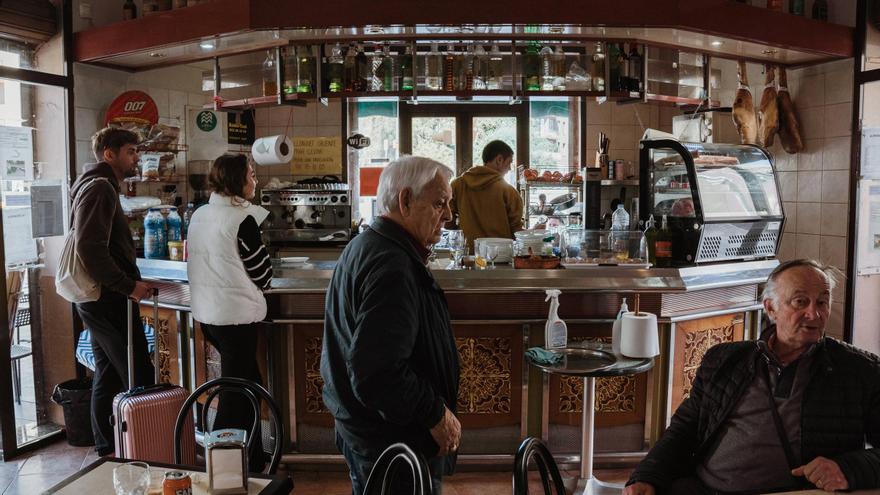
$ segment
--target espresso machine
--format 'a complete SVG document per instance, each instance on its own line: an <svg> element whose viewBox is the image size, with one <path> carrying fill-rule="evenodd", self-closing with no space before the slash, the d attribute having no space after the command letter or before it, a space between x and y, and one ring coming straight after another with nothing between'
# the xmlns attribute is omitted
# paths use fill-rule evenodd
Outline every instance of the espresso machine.
<svg viewBox="0 0 880 495"><path fill-rule="evenodd" d="M263 190L261 194L261 205L271 212L262 225L262 230L270 251L276 252L281 248L316 247L328 247L345 245L351 239L351 218L350 191L346 183L299 183L289 188Z"/></svg>

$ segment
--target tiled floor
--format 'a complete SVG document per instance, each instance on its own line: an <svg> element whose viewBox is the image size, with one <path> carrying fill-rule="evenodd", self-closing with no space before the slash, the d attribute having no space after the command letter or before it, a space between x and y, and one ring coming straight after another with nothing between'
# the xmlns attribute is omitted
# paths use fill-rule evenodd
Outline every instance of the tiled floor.
<svg viewBox="0 0 880 495"><path fill-rule="evenodd" d="M90 447L72 447L62 440L27 456L0 464L0 495L35 495L95 461L97 457ZM444 479L443 495L508 495L512 492L510 472L469 472L465 471ZM295 488L293 493L297 495L350 495L350 483L346 472L307 472L297 471L293 473ZM624 481L630 472L626 470L602 470L595 474L605 481ZM540 493L538 478L534 475L532 493ZM565 476L573 476L575 472L564 472Z"/></svg>

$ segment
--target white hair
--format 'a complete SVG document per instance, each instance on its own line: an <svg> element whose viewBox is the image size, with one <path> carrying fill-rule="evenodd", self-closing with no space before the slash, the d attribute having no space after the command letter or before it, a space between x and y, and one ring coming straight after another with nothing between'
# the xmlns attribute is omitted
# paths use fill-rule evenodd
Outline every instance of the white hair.
<svg viewBox="0 0 880 495"><path fill-rule="evenodd" d="M386 167L380 175L377 194L377 214L382 215L399 210L399 195L403 190L408 189L412 191L414 198L418 198L426 185L440 175L447 181L451 180L453 175L451 170L443 164L430 158L414 156L403 156Z"/></svg>
<svg viewBox="0 0 880 495"><path fill-rule="evenodd" d="M762 301L771 301L775 308L779 306L778 282L779 276L790 269L798 267L809 267L814 269L821 273L826 279L832 295L837 283L837 277L841 272L836 268L814 260L808 259L795 259L783 263L779 265L773 270L769 276L762 293ZM829 296L829 305L832 299Z"/></svg>

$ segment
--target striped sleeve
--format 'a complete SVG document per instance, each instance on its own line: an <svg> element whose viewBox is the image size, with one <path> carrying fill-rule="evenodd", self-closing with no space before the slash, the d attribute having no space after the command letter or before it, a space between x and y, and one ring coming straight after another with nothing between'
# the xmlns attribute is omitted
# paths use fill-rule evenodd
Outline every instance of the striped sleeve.
<svg viewBox="0 0 880 495"><path fill-rule="evenodd" d="M268 252L262 241L260 229L254 218L248 215L238 228L238 251L248 275L254 284L261 290L265 290L269 288L272 278L272 268Z"/></svg>

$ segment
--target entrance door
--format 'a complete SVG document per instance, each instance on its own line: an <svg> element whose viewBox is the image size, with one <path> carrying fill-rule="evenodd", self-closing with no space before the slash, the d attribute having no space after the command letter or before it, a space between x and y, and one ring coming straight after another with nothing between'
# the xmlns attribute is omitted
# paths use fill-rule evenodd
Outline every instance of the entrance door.
<svg viewBox="0 0 880 495"><path fill-rule="evenodd" d="M401 105L401 149L403 153L428 157L444 163L454 171L457 177L473 165L482 165L481 150L488 142L498 139L507 143L514 151L514 164L528 164L528 107L524 105L508 105L461 103L444 104ZM510 184L515 185L516 170L512 170L506 178Z"/></svg>

